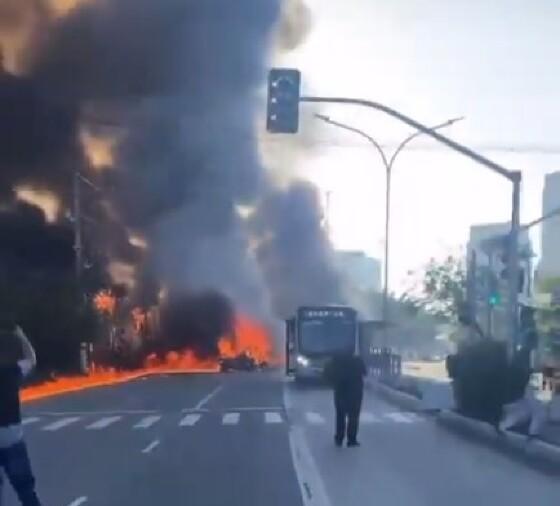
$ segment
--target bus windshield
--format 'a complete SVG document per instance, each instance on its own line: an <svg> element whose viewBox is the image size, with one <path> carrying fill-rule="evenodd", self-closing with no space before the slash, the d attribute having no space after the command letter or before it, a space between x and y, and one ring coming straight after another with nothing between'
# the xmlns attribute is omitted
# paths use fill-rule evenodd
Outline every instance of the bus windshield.
<svg viewBox="0 0 560 506"><path fill-rule="evenodd" d="M336 319L314 319L310 320L305 320L300 323L300 349L303 354L329 354L340 351L353 351L355 344L356 334L355 322L350 320Z"/></svg>

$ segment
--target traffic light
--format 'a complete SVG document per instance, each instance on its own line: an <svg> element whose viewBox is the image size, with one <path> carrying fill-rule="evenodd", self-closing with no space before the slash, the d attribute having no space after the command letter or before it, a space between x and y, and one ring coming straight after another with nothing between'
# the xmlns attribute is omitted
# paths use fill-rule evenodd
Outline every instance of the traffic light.
<svg viewBox="0 0 560 506"><path fill-rule="evenodd" d="M501 302L501 296L499 284L499 280L493 272L488 272L488 304L491 306L498 306Z"/></svg>
<svg viewBox="0 0 560 506"><path fill-rule="evenodd" d="M299 124L299 108L301 77L300 71L296 69L282 68L274 68L269 71L268 84L267 117L267 131L274 133L297 133Z"/></svg>

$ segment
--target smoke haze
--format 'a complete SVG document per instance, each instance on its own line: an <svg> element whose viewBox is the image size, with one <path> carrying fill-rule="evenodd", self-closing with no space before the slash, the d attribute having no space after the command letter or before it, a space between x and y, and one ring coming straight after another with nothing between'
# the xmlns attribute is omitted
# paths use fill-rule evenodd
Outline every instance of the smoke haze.
<svg viewBox="0 0 560 506"><path fill-rule="evenodd" d="M136 301L155 304L161 287L169 294L163 313L163 325L170 347L184 341L184 333L197 326L189 316L197 312L218 323L208 331L194 333L201 338L188 344L203 355L215 351L215 334L233 321L222 296L239 310L271 324L273 317L285 317L301 304L337 302L339 287L331 266L330 246L323 229L319 201L315 190L303 182L277 189L263 168L257 147L257 116L263 114L260 96L271 51L292 49L302 41L310 25L309 12L299 1L261 0L96 0L66 3L41 0L0 0L0 38L6 53L5 71L0 76L0 110L0 135L10 140L0 147L2 202L14 202L13 190L21 184L51 190L67 209L70 205L72 174L77 169L96 182L102 193L84 192L84 199L91 199L102 224L93 236L109 258L134 266L136 273ZM79 138L83 130L116 138L106 170L94 170ZM148 248L138 248L129 242L131 234L143 238ZM250 221L238 213L241 205L254 210ZM216 311L202 311L205 302ZM186 320L176 316L184 310Z"/></svg>

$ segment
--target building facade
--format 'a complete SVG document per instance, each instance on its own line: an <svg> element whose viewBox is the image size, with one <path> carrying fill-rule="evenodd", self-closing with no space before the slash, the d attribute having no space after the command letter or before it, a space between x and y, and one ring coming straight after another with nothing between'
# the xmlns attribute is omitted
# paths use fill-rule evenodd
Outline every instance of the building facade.
<svg viewBox="0 0 560 506"><path fill-rule="evenodd" d="M545 220L541 225L541 259L538 270L539 279L543 279L560 277L560 214ZM560 172L555 172L545 176L545 183L543 193L543 216L544 216L560 207Z"/></svg>

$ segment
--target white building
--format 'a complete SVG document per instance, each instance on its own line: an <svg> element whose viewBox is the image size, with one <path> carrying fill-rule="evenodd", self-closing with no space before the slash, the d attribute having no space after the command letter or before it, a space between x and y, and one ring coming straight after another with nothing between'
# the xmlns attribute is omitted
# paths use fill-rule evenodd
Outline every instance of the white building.
<svg viewBox="0 0 560 506"><path fill-rule="evenodd" d="M539 279L544 279L554 277L560 277L560 214L544 221L541 226L541 245L542 255L538 271ZM560 207L560 172L557 172L546 175L543 196L543 216Z"/></svg>
<svg viewBox="0 0 560 506"><path fill-rule="evenodd" d="M364 252L358 251L337 251L335 254L335 262L337 268L345 280L354 290L358 290L365 293L377 292L381 292L381 263L378 259L367 256Z"/></svg>
<svg viewBox="0 0 560 506"><path fill-rule="evenodd" d="M477 261L477 265L482 266L488 266L489 262L487 253L488 249L487 245L492 238L505 237L510 233L511 227L511 223L492 223L486 224L473 225L470 229L469 241L467 245L467 258L470 258L472 250L476 251ZM519 239L519 249L520 253L532 253L532 246L528 230L522 230Z"/></svg>

